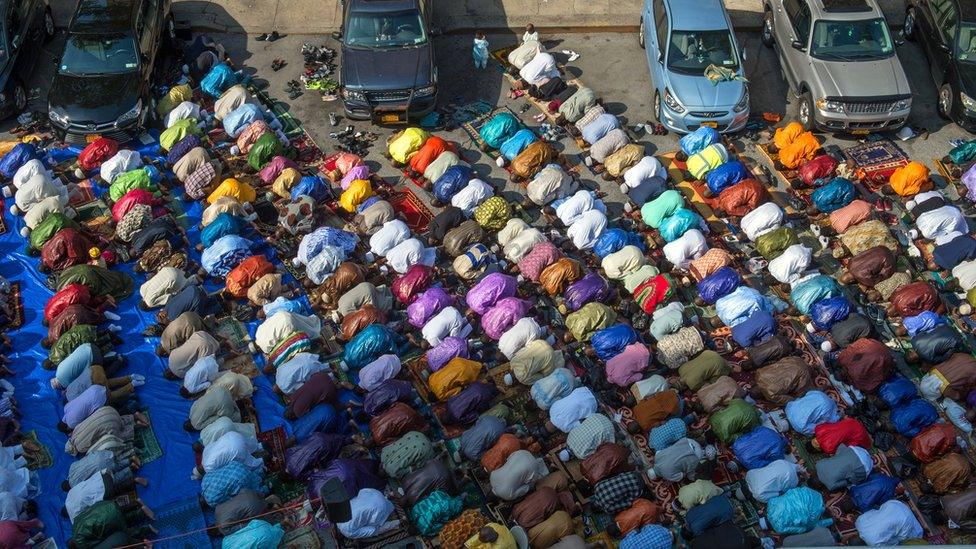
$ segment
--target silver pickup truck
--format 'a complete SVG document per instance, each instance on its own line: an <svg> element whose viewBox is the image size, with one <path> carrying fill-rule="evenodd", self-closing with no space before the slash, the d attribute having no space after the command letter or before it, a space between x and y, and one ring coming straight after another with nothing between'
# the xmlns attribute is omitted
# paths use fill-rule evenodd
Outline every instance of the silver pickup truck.
<svg viewBox="0 0 976 549"><path fill-rule="evenodd" d="M908 81L895 51L895 45L882 12L874 0L765 0L765 16L761 42L768 47L776 47L786 81L799 99L798 120L808 129L815 128L833 132L860 134L884 130L896 130L905 124L910 113L912 100Z"/></svg>

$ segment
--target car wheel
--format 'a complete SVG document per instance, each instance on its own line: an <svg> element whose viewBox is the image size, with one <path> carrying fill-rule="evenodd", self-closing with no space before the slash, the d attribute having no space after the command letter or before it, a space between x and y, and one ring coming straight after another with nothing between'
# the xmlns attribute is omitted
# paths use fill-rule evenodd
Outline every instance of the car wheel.
<svg viewBox="0 0 976 549"><path fill-rule="evenodd" d="M28 106L28 100L25 88L22 82L16 80L12 85L10 92L14 107L17 114L24 112Z"/></svg>
<svg viewBox="0 0 976 549"><path fill-rule="evenodd" d="M916 23L916 17L915 8L913 7L907 11L903 29L903 35L907 40L914 41L915 38L914 27Z"/></svg>
<svg viewBox="0 0 976 549"><path fill-rule="evenodd" d="M953 107L954 92L950 84L946 83L941 86L939 90L937 110L940 117L944 119L950 119Z"/></svg>
<svg viewBox="0 0 976 549"><path fill-rule="evenodd" d="M56 30L54 19L50 9L46 9L44 13L43 21L45 37L45 42L49 41L55 36Z"/></svg>
<svg viewBox="0 0 976 549"><path fill-rule="evenodd" d="M769 10L765 10L764 19L761 35L761 43L768 48L772 48L775 40L773 26L774 25L773 18L773 12Z"/></svg>
<svg viewBox="0 0 976 549"><path fill-rule="evenodd" d="M811 94L809 92L805 92L799 96L798 113L797 119L805 131L811 130L814 126L814 107Z"/></svg>
<svg viewBox="0 0 976 549"><path fill-rule="evenodd" d="M638 43L641 48L645 50L645 43L644 34L645 30L644 21L641 17L640 21L638 33Z"/></svg>
<svg viewBox="0 0 976 549"><path fill-rule="evenodd" d="M661 106L661 99L659 91L655 91L653 101L653 113L656 123L662 123Z"/></svg>

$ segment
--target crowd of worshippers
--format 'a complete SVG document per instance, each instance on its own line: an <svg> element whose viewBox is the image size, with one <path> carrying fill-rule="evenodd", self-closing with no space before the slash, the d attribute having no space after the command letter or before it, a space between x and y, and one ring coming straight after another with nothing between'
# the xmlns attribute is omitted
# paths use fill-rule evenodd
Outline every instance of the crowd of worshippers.
<svg viewBox="0 0 976 549"><path fill-rule="evenodd" d="M479 127L482 150L500 158L528 196L519 209L475 173L455 144L415 127L398 132L387 142L388 157L431 190L438 211L425 234L415 233L389 201L390 188L355 154L337 154L325 179L285 155L290 144L217 46L200 38L187 48L188 82L171 87L156 108L166 127L159 139L165 159L153 160L104 139L91 144L79 156L79 168L106 186L116 230L111 245L72 222L69 187L47 170L42 149L19 143L0 161L0 174L11 178L30 244L51 271L57 292L45 309L54 386L65 391L66 450L77 456L66 502L75 547L123 545L141 537L147 510L136 500L121 508L112 497L135 483L132 425L143 420L131 396L143 378L123 376L107 311L135 289L133 279L111 268L121 247L146 279L139 288L140 308L157 311L158 353L192 405L185 428L198 434L199 465L185 473L201 479L201 503L215 512L212 532L230 546L277 547L289 525L276 520L255 425L245 420L253 383L228 366L242 353L257 351L291 422L284 468L317 501L327 483L338 479L349 499L349 517L335 527L348 540L375 540L404 528L448 547L513 549L523 536L532 547L585 548L574 518L584 513L612 516L607 532L625 549L672 547L676 531L693 547L760 547L775 537L787 546L836 545L824 494L843 490L842 509L856 514L857 542L892 545L925 535L922 526L902 496L901 478L914 478L927 490L919 505L934 523L974 526L976 491L969 488L970 465L957 442L957 430L969 432L976 363L948 322L944 302L935 286L894 268L902 246L848 179L837 177L803 130L788 124L773 136L778 168L817 173L807 215L846 267L839 280L821 272L784 211L713 131L705 127L681 139L680 160L760 257L747 258L726 246L672 183L658 160L611 135L621 124L582 87L557 106L562 122L589 145L591 162L628 193L630 215L610 221L601 193L586 188L561 156L508 112L499 112ZM951 273L964 292L976 284L962 276L976 252L957 208L928 190L927 175L911 164L892 175L889 192L906 198L920 238L936 242L932 265ZM918 385L895 371L893 351L878 339L877 324L840 286L856 282L867 303L878 303L911 339L915 362L931 367ZM253 310L258 322L253 349L234 348L216 335L215 316L237 304ZM188 259L193 245L166 209L166 194L202 202L199 267ZM323 317L336 323L343 353L335 367L321 357ZM798 319L822 346L824 364L796 345L786 324ZM735 522L736 498L761 508L761 540ZM888 458L893 475L880 471L870 453L894 448L900 436L910 453ZM744 479L737 491L712 482L718 466ZM653 494L661 483L675 484L676 504L663 509ZM494 514L463 496L468 482L480 486ZM289 258L270 253L277 236L299 242ZM807 438L813 463L802 463L790 444ZM506 394L527 393L532 410L514 409ZM447 428L459 433L457 453L440 443ZM714 309L707 320L680 301L693 291L697 310ZM649 461L634 453L632 442L639 436L653 455ZM276 256L304 275L294 287ZM723 325L731 331L722 348L708 334ZM732 378L733 369L748 371L754 381L746 387ZM327 210L345 219L342 230L324 222ZM527 42L521 48L538 49L520 69L547 53ZM224 283L216 295L205 291L204 281ZM402 358L420 351L420 371ZM257 225L278 227L266 242ZM746 284L760 273L769 289ZM729 346L747 357L730 364ZM815 384L829 373L831 387Z"/></svg>
<svg viewBox="0 0 976 549"><path fill-rule="evenodd" d="M12 547L24 546L29 543L38 543L45 539L42 530L45 526L37 517L37 506L33 499L39 492L39 483L36 473L28 467L24 436L20 429L20 413L13 385L5 378L15 374L9 368L11 361L6 355L13 349L7 331L19 327L17 298L12 283L0 276L0 377L0 423L0 544Z"/></svg>

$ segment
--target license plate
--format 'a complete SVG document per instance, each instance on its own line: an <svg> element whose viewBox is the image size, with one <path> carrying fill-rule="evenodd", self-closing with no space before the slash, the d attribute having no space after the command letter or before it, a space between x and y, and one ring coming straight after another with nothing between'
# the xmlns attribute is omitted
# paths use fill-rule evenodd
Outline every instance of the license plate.
<svg viewBox="0 0 976 549"><path fill-rule="evenodd" d="M85 138L86 139L86 143L91 143L101 138L101 134L87 134Z"/></svg>
<svg viewBox="0 0 976 549"><path fill-rule="evenodd" d="M400 116L397 114L384 114L380 116L380 121L384 123L396 123L400 121Z"/></svg>
<svg viewBox="0 0 976 549"><path fill-rule="evenodd" d="M870 133L869 130L859 129L861 130L852 130L851 133L853 135L867 135Z"/></svg>
<svg viewBox="0 0 976 549"><path fill-rule="evenodd" d="M704 127L717 128L718 123L714 121L706 121L699 124Z"/></svg>

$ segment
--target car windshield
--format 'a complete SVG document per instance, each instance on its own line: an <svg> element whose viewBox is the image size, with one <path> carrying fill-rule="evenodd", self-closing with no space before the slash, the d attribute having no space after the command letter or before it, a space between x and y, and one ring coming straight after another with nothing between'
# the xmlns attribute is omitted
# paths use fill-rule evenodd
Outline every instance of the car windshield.
<svg viewBox="0 0 976 549"><path fill-rule="evenodd" d="M883 19L843 21L829 20L819 20L814 24L810 49L810 53L813 57L826 60L848 61L874 60L891 56L894 50L893 43L887 25Z"/></svg>
<svg viewBox="0 0 976 549"><path fill-rule="evenodd" d="M420 12L415 9L401 12L388 13L354 12L350 14L345 31L345 45L356 48L388 48L420 45L427 42L427 37Z"/></svg>
<svg viewBox="0 0 976 549"><path fill-rule="evenodd" d="M971 22L963 21L960 25L957 43L957 47L956 58L961 61L976 62L976 22Z"/></svg>
<svg viewBox="0 0 976 549"><path fill-rule="evenodd" d="M738 68L737 56L731 34L727 29L708 31L690 31L674 30L671 35L667 64L670 69L677 72L692 74L702 74L709 65L715 65L733 70Z"/></svg>
<svg viewBox="0 0 976 549"><path fill-rule="evenodd" d="M59 72L65 74L83 75L104 74L116 74L137 71L139 60L134 39L127 35L108 35L104 36L76 35L70 37L67 41L62 59L59 66Z"/></svg>

